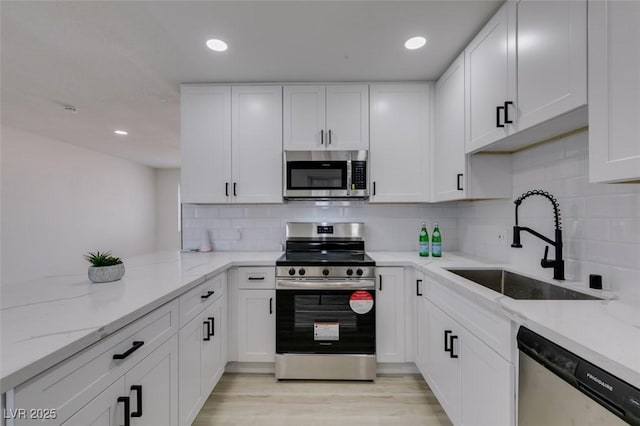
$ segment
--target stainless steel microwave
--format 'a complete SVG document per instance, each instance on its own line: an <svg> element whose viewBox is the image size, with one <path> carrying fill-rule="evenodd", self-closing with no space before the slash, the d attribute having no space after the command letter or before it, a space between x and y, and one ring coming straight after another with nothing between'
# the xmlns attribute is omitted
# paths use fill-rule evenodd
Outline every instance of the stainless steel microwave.
<svg viewBox="0 0 640 426"><path fill-rule="evenodd" d="M318 199L322 200L339 199L365 199L369 197L368 178L367 151L328 151L285 151L283 165L284 170L283 189L283 198L288 199Z"/></svg>

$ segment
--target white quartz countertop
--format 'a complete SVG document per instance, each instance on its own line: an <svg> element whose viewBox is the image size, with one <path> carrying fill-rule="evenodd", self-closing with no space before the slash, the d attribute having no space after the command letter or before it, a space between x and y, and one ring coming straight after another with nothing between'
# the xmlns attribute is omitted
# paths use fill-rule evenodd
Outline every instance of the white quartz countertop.
<svg viewBox="0 0 640 426"><path fill-rule="evenodd" d="M122 280L114 283L91 284L85 274L47 277L39 280L4 286L0 289L0 391L4 392L22 383L217 274L233 266L261 266L274 265L281 252L236 252L182 253L174 251L154 253L125 260L126 273ZM453 253L446 253L442 259L422 258L412 252L368 252L379 266L412 266L472 300L531 329L635 386L640 388L640 300L624 297L620 299L613 293L603 291L604 301L529 301L512 299L470 282L447 271L442 267L488 267L497 265ZM584 283L564 283L563 285L586 290Z"/></svg>

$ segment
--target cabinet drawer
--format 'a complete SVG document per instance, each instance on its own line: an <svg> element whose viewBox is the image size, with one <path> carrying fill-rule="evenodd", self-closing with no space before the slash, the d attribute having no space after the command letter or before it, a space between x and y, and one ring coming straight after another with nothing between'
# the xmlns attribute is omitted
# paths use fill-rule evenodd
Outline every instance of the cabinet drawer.
<svg viewBox="0 0 640 426"><path fill-rule="evenodd" d="M239 289L275 289L275 267L239 267L237 273L237 284Z"/></svg>
<svg viewBox="0 0 640 426"><path fill-rule="evenodd" d="M179 328L183 327L205 308L216 300L225 293L226 289L227 276L226 272L224 272L210 279L184 294L179 297Z"/></svg>
<svg viewBox="0 0 640 426"><path fill-rule="evenodd" d="M41 425L45 424L50 425L58 424L72 415L154 350L178 330L178 303L175 299L120 330L16 388L14 402L15 408L23 408L28 410L32 408L57 409L57 418L47 421L23 419L14 421L16 426L36 424ZM114 355L121 355L124 359L114 359ZM139 347L132 342L145 342Z"/></svg>
<svg viewBox="0 0 640 426"><path fill-rule="evenodd" d="M479 305L466 299L440 284L432 281L425 291L425 296L441 309L463 326L478 338L508 361L512 361L513 357L511 343L511 320L501 317L493 313Z"/></svg>

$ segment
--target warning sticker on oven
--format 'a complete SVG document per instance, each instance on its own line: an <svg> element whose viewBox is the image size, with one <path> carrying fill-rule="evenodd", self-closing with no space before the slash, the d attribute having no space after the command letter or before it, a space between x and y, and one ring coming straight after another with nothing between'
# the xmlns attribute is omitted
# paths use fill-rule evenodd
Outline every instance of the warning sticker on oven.
<svg viewBox="0 0 640 426"><path fill-rule="evenodd" d="M373 307L374 303L373 296L367 291L362 290L358 290L353 293L350 297L350 301L349 301L351 309L358 314L365 314L369 312Z"/></svg>
<svg viewBox="0 0 640 426"><path fill-rule="evenodd" d="M339 322L314 322L314 341L339 341Z"/></svg>

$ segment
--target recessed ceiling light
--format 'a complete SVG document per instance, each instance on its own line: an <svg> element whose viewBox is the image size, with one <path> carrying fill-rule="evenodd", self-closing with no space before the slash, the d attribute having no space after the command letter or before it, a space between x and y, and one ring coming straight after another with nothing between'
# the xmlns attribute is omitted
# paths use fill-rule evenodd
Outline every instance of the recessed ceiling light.
<svg viewBox="0 0 640 426"><path fill-rule="evenodd" d="M207 40L206 44L208 48L217 52L222 52L226 51L228 47L226 43L224 41L217 39L210 39L208 40Z"/></svg>
<svg viewBox="0 0 640 426"><path fill-rule="evenodd" d="M128 135L128 132L123 130L115 130L114 133L120 135Z"/></svg>
<svg viewBox="0 0 640 426"><path fill-rule="evenodd" d="M417 49L423 47L426 43L426 38L419 36L415 37L413 37L409 39L405 42L405 47L408 49L412 50Z"/></svg>

